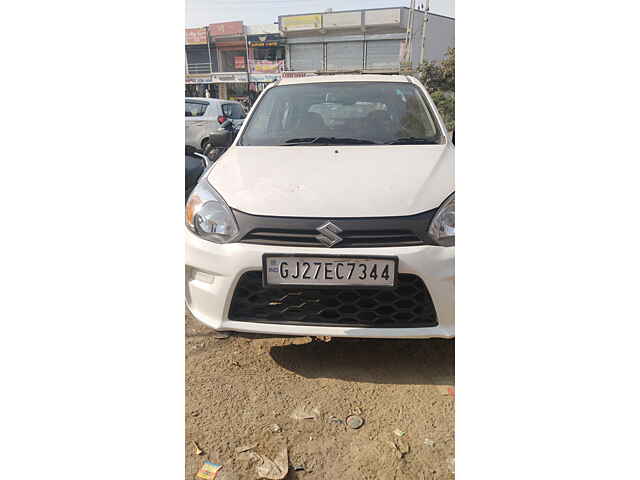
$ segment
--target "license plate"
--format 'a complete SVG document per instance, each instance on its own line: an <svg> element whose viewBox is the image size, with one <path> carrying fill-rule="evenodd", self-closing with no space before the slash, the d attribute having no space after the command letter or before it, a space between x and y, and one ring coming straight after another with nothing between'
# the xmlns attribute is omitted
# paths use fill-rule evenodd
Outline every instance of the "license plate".
<svg viewBox="0 0 640 480"><path fill-rule="evenodd" d="M306 286L331 286L394 287L396 283L398 261L396 257L350 257L299 255L287 255L265 254L263 258L263 282L265 286L287 285Z"/></svg>

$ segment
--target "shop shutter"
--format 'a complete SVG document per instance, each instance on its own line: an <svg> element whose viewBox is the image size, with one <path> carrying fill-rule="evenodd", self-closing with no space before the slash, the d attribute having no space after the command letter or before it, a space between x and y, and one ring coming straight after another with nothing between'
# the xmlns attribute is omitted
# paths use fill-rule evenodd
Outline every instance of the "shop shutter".
<svg viewBox="0 0 640 480"><path fill-rule="evenodd" d="M209 68L210 59L207 45L190 45L186 47L187 61L190 73L210 73L210 66ZM215 54L215 49L212 49L211 54L211 63L213 66L213 71L217 71L217 62Z"/></svg>
<svg viewBox="0 0 640 480"><path fill-rule="evenodd" d="M323 51L322 44L318 43L314 44L294 44L290 45L290 57L291 69L295 71L318 71L323 69Z"/></svg>
<svg viewBox="0 0 640 480"><path fill-rule="evenodd" d="M361 70L363 67L363 42L359 41L352 41L348 42L335 42L327 43L327 70L331 71L352 70Z"/></svg>
<svg viewBox="0 0 640 480"><path fill-rule="evenodd" d="M373 41L367 41L367 48L366 69L395 69L399 68L400 40L377 40Z"/></svg>

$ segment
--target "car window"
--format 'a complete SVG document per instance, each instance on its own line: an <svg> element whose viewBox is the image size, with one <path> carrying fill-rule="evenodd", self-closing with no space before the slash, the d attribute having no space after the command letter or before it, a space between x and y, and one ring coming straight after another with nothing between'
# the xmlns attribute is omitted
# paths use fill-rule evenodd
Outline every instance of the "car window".
<svg viewBox="0 0 640 480"><path fill-rule="evenodd" d="M246 115L241 105L236 103L226 103L222 105L223 115L228 118L233 119L245 119Z"/></svg>
<svg viewBox="0 0 640 480"><path fill-rule="evenodd" d="M367 102L358 102L353 105L345 105L328 103L312 105L309 109L309 112L319 113L327 125L334 126L342 125L350 119L362 119L366 117L372 112L377 110L386 111L386 104Z"/></svg>
<svg viewBox="0 0 640 480"><path fill-rule="evenodd" d="M203 116L209 104L205 104L185 101L185 117L194 117Z"/></svg>
<svg viewBox="0 0 640 480"><path fill-rule="evenodd" d="M310 143L310 140L319 140L319 144L353 144L357 141L363 144L414 143L419 144L442 143L442 136L425 97L417 86L410 83L388 82L329 82L292 85L285 85L274 87L266 92L256 106L253 114L238 145L278 145Z"/></svg>

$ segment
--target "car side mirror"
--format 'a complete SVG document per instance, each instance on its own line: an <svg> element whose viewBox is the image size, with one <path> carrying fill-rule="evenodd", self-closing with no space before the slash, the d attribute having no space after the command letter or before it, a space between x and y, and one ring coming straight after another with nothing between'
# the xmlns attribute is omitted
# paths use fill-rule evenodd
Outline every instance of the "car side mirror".
<svg viewBox="0 0 640 480"><path fill-rule="evenodd" d="M455 128L452 133L452 137L451 138L453 145L455 145Z"/></svg>

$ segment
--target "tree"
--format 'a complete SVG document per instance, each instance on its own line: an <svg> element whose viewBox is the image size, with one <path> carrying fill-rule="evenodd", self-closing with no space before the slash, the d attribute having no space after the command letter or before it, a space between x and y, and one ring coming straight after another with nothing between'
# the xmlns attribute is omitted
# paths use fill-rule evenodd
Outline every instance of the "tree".
<svg viewBox="0 0 640 480"><path fill-rule="evenodd" d="M424 62L418 69L418 78L428 90L445 122L448 130L453 130L455 126L455 48L449 48L443 60L439 62Z"/></svg>

